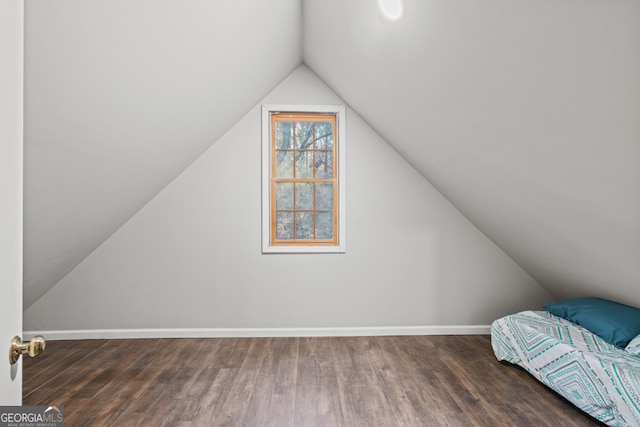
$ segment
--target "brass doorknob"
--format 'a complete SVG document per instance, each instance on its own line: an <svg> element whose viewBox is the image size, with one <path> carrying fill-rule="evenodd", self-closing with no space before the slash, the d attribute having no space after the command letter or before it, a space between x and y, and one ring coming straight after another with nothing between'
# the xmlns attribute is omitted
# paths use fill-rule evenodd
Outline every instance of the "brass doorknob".
<svg viewBox="0 0 640 427"><path fill-rule="evenodd" d="M28 343L23 343L19 336L15 336L12 340L9 354L10 364L15 364L18 360L21 355L26 353L33 357L37 356L44 351L46 344L45 339L41 336L36 336L31 339Z"/></svg>

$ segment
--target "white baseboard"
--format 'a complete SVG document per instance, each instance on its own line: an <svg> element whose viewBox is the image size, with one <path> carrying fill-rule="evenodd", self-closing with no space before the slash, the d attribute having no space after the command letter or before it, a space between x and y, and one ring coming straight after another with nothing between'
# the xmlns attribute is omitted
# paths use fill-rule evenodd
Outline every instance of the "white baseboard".
<svg viewBox="0 0 640 427"><path fill-rule="evenodd" d="M393 327L352 327L320 328L193 328L137 329L56 330L24 331L23 339L27 340L39 334L48 340L122 339L165 338L228 338L251 337L298 337L361 336L399 336L422 335L482 335L490 333L490 325L475 325L455 326L415 326Z"/></svg>

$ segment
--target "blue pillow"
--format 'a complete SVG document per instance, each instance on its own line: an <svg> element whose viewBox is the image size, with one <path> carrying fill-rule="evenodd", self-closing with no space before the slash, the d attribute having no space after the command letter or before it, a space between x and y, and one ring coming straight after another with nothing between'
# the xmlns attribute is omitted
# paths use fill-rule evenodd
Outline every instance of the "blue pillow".
<svg viewBox="0 0 640 427"><path fill-rule="evenodd" d="M559 317L566 319L587 329L617 347L625 348L631 340L640 334L640 309L603 299L592 297L586 297L545 304L544 309Z"/></svg>

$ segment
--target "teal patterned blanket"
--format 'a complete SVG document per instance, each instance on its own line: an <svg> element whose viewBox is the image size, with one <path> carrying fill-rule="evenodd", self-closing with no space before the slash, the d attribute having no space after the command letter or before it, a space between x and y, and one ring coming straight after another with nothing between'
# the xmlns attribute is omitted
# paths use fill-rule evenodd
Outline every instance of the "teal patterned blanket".
<svg viewBox="0 0 640 427"><path fill-rule="evenodd" d="M544 311L526 311L496 320L491 327L492 346L497 359L519 365L540 381L558 393L576 406L596 419L610 426L640 426L640 357L629 353L608 343L584 328Z"/></svg>

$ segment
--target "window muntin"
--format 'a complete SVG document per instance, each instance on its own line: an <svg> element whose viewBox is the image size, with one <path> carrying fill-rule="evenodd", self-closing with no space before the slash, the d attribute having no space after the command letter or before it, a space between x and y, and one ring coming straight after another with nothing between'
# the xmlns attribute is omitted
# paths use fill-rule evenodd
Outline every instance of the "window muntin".
<svg viewBox="0 0 640 427"><path fill-rule="evenodd" d="M345 249L345 183L344 176L345 162L345 107L338 105L302 106L262 105L262 253L343 253Z"/></svg>

